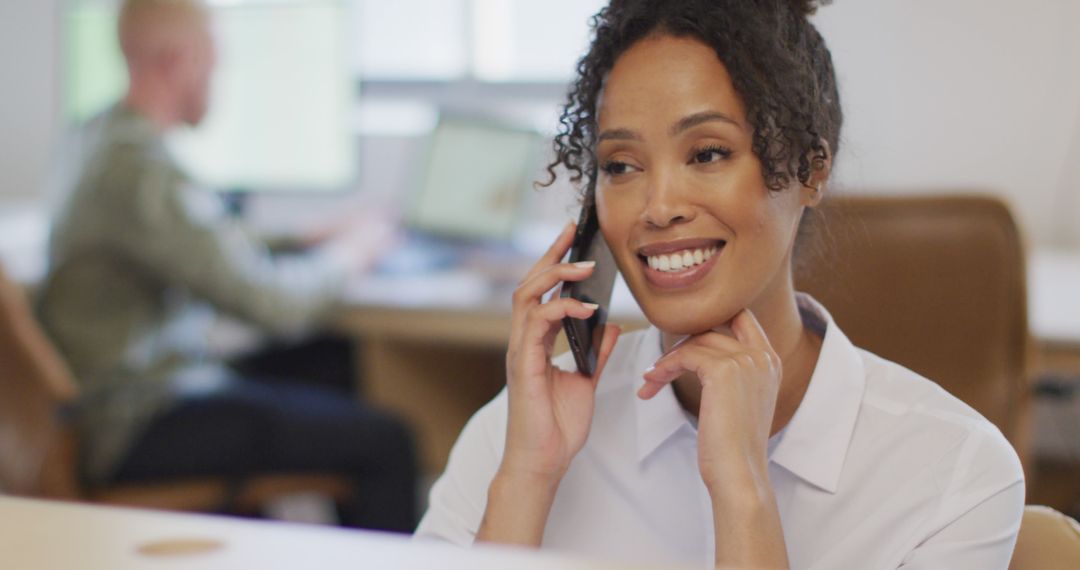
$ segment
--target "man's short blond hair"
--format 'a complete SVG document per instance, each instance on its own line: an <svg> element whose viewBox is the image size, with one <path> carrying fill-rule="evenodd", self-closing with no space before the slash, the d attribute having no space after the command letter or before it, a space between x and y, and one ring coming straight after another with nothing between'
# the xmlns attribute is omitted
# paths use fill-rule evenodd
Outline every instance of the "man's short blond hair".
<svg viewBox="0 0 1080 570"><path fill-rule="evenodd" d="M120 8L117 27L121 50L129 61L154 50L182 35L191 33L194 25L203 25L208 18L209 12L204 0L124 0Z"/></svg>

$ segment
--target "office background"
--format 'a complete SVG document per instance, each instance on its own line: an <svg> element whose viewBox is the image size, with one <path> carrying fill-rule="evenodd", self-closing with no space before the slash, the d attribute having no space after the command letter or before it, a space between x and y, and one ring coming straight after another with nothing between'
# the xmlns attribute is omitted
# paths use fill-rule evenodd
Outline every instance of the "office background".
<svg viewBox="0 0 1080 570"><path fill-rule="evenodd" d="M228 189L256 190L249 207L252 220L273 231L301 226L361 196L401 202L417 185L430 137L442 115L477 116L551 135L575 63L587 41L587 19L605 2L590 0L216 0L222 33L250 33L254 39L280 28L282 10L311 16L306 25L287 25L290 38L270 48L283 88L267 87L275 74L240 68L251 80L233 101L265 96L267 106L288 96L320 96L258 128L269 128L286 147L267 149L272 155L308 157L288 172L259 172L245 179L217 169L213 159L227 158L234 169L256 150L250 141L276 139L259 134L249 120L238 125L250 138L239 153L212 146L208 156L190 158L206 178ZM836 62L846 119L832 190L842 193L940 194L959 191L988 193L1005 199L1020 222L1030 252L1053 252L1065 275L1080 276L1080 73L1080 3L1064 0L1017 2L974 0L837 0L815 17ZM46 229L44 214L70 171L78 123L120 87L115 66L81 84L72 62L91 53L73 50L88 32L108 32L107 12L113 0L1 0L0 17L0 258L11 251L42 246ZM357 336L390 337L404 345L375 346L380 353L368 363L382 377L425 376L400 358L418 342L446 341L448 323L441 315L403 319L399 312L378 313L365 306L349 318ZM498 313L431 356L445 368L491 380L482 389L495 391L500 383L504 315ZM575 195L564 181L553 188L524 194L523 249L541 244L573 213ZM1074 428L1080 425L1075 405L1068 416L1037 416L1036 432L1058 434L1075 460ZM222 73L230 73L229 57L257 60L265 54L246 51L235 35L223 38L223 48L240 47L226 58ZM432 424L444 451L457 432ZM236 111L215 104L207 127ZM460 424L482 398L461 403ZM287 146L300 138L326 143L309 147ZM477 284L467 279L439 283L468 288ZM1045 297L1079 302L1068 291ZM465 299L482 300L491 290L479 289ZM1069 347L1073 365L1080 370L1074 341ZM476 350L482 357L462 356L462 346ZM380 288L402 296L399 283ZM290 130L318 123L318 132ZM292 43L306 38L324 41L302 46ZM406 289L413 299L424 298L424 291Z"/></svg>
<svg viewBox="0 0 1080 570"><path fill-rule="evenodd" d="M1023 2L964 0L882 0L871 2L839 1L821 11L816 20L834 52L848 119L836 179L841 189L916 192L946 188L986 190L1006 198L1014 208L1032 242L1041 246L1080 248L1080 193L1073 187L1080 174L1080 77L1073 69L1080 56L1080 4L1059 0ZM355 166L360 190L392 192L407 182L408 162L416 149L416 140L434 125L436 107L488 109L550 130L575 58L585 44L585 19L601 2L572 0L533 2L513 0L404 0L392 3L347 0L351 81L358 86L353 92L351 129L356 138ZM0 204L32 202L48 194L59 147L69 125L64 114L65 19L72 0L7 0L0 5L0 84L5 86L0 112ZM237 0L220 5L259 4L253 0ZM543 212L558 216L558 207Z"/></svg>

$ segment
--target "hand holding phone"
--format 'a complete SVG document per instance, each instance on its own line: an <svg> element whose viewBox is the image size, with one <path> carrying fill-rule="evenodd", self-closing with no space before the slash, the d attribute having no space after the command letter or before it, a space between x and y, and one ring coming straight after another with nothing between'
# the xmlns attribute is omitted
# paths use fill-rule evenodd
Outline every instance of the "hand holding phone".
<svg viewBox="0 0 1080 570"><path fill-rule="evenodd" d="M559 368L552 360L556 335L567 318L579 319L582 325L599 307L569 298L546 298L547 293L560 284L565 285L592 276L597 269L611 270L614 266L606 261L578 265L563 261L571 248L576 232L569 223L515 289L512 297L511 332L507 349L507 423L504 450L496 476L500 488L507 491L488 503L484 521L499 520L488 516L493 512L519 516L513 500L545 488L555 488L587 440L594 414L599 376L612 352L621 331L611 323L605 326L602 344L592 346L596 361L591 375ZM482 526L479 534L488 536L503 525L486 528ZM599 302L605 299L589 296Z"/></svg>
<svg viewBox="0 0 1080 570"><path fill-rule="evenodd" d="M598 350L602 342L614 281L617 274L617 268L612 255L601 232L595 205L589 202L583 207L569 256L569 262L595 261L595 269L587 279L580 281L564 282L559 297L570 297L584 302L598 304L599 308L587 319L563 318L563 327L579 371L591 377L596 369Z"/></svg>

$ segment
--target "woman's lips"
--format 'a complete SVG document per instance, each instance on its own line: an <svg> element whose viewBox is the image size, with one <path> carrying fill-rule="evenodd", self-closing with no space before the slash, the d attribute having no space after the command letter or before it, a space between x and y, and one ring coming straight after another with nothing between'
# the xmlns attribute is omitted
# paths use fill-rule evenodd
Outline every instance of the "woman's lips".
<svg viewBox="0 0 1080 570"><path fill-rule="evenodd" d="M639 256L647 281L655 287L663 289L675 289L687 287L703 279L715 264L726 243L721 240L693 240L651 245L640 249Z"/></svg>

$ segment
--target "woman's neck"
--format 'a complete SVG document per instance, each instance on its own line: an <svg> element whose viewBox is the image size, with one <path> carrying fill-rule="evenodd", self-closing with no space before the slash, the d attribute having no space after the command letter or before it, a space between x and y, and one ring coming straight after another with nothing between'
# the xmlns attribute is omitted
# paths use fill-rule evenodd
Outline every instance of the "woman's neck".
<svg viewBox="0 0 1080 570"><path fill-rule="evenodd" d="M770 435L777 433L788 424L802 401L817 363L823 339L803 325L793 288L789 288L767 301L758 303L750 309L761 325L774 349L782 362L782 377ZM695 375L687 374L674 381L673 388L680 405L696 417L699 410L702 390L700 382ZM663 332L661 342L665 354L680 338L676 336Z"/></svg>

